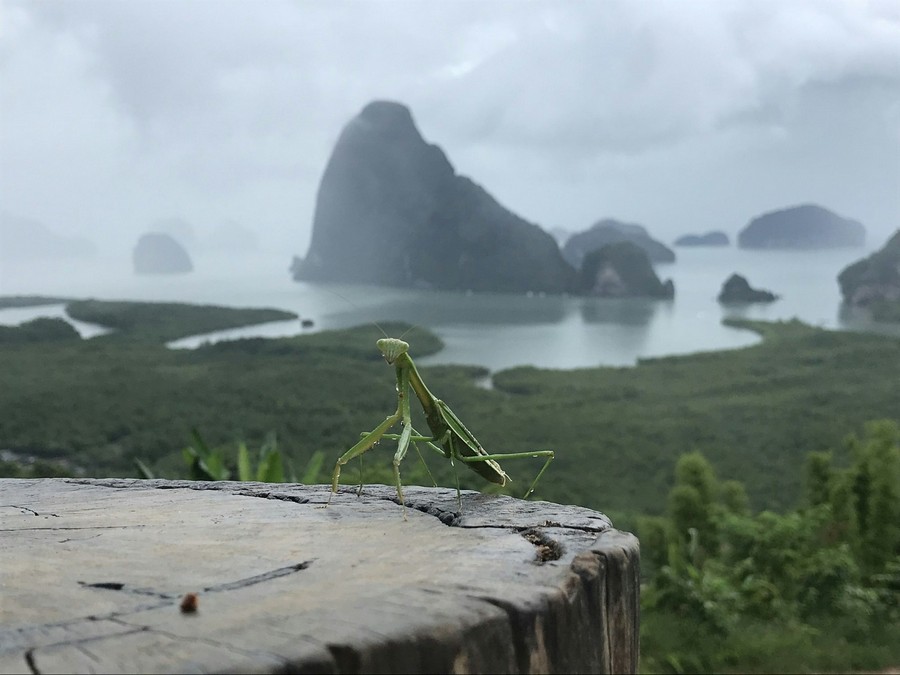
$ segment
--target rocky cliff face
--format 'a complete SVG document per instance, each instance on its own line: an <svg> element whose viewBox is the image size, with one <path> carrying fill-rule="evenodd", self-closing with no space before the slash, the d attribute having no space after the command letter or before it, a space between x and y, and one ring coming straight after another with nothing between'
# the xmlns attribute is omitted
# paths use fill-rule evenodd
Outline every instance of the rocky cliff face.
<svg viewBox="0 0 900 675"><path fill-rule="evenodd" d="M648 256L642 248L632 242L625 241L608 244L586 254L579 272L577 290L582 293L604 297L639 297L672 298L674 294L674 284L670 279L663 284L654 271Z"/></svg>
<svg viewBox="0 0 900 675"><path fill-rule="evenodd" d="M883 248L869 256L850 265L840 273L838 280L844 301L852 305L863 306L873 306L877 318L881 316L900 317L900 261L900 229L888 241Z"/></svg>
<svg viewBox="0 0 900 675"><path fill-rule="evenodd" d="M587 254L602 247L607 244L627 241L635 244L646 252L651 262L675 262L675 253L663 244L651 238L643 226L621 222L613 219L605 219L597 222L587 230L571 236L566 242L563 248L563 255L567 262L576 268L580 268L583 260Z"/></svg>
<svg viewBox="0 0 900 675"><path fill-rule="evenodd" d="M755 218L739 233L738 244L739 248L760 249L810 249L833 248L862 246L865 241L865 227L857 221L842 217L820 206L808 204L771 212Z"/></svg>
<svg viewBox="0 0 900 675"><path fill-rule="evenodd" d="M472 180L458 175L441 149L421 138L407 106L379 100L366 106L343 130L325 170L318 193L310 248L304 260L296 259L291 269L296 280L333 281L442 289L563 292L571 289L575 272L564 260L554 239L538 227L509 212Z"/></svg>

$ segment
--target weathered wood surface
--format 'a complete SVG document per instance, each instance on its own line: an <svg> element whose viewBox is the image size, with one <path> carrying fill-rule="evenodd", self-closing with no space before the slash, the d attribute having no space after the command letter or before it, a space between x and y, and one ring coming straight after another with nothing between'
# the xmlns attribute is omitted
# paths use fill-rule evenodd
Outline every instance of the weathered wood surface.
<svg viewBox="0 0 900 675"><path fill-rule="evenodd" d="M343 488L327 509L328 487L258 483L58 479L30 480L0 479L0 673L97 672L322 672L345 673L402 672L627 672L637 670L639 555L635 537L612 529L607 517L588 509L464 492L458 510L455 490L406 487L406 520L392 487L366 486L362 496ZM179 605L185 593L198 593L197 612L183 613Z"/></svg>

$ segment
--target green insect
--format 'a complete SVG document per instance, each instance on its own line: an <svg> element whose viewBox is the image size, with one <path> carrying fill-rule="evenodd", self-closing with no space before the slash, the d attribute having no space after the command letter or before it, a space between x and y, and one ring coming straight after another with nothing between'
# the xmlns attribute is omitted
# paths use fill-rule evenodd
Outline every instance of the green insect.
<svg viewBox="0 0 900 675"><path fill-rule="evenodd" d="M511 480L496 460L507 459L545 457L546 461L523 498L529 496L554 457L552 449L518 453L488 454L475 437L463 424L447 404L433 395L426 386L408 352L410 344L398 338L382 338L375 343L388 364L396 367L398 402L397 410L370 432L364 432L360 440L337 460L332 477L332 495L337 492L342 467L353 459L362 455L383 438L399 441L393 460L393 472L400 504L404 504L399 466L412 443L423 442L452 461L459 460L490 482L503 486ZM431 435L427 436L416 432L412 425L409 392L411 388L422 406ZM398 422L402 424L401 434L387 433Z"/></svg>

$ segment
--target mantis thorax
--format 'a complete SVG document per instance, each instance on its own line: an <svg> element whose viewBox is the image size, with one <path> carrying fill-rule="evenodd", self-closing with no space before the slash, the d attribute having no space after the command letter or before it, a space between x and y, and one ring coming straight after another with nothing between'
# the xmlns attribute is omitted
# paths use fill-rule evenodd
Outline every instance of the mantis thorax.
<svg viewBox="0 0 900 675"><path fill-rule="evenodd" d="M383 355L384 359L390 364L394 364L397 359L403 354L407 353L409 349L409 344L402 340L395 338L383 338L376 341L376 345Z"/></svg>

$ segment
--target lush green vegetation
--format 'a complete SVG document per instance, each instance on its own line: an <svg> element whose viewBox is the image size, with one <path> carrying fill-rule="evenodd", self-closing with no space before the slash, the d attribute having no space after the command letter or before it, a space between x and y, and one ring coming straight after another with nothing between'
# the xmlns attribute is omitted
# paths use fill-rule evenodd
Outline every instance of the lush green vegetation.
<svg viewBox="0 0 900 675"><path fill-rule="evenodd" d="M900 339L876 335L826 331L798 323L735 322L764 336L760 344L740 350L647 360L635 367L550 371L523 367L495 374L493 390L477 386L483 368L447 366L419 368L431 391L448 402L486 448L500 452L549 448L558 456L538 486L537 497L604 510L624 529L638 529L647 581L642 620L645 671L729 670L742 671L867 669L897 664L898 534L898 423L900 419ZM380 335L372 326L279 339L247 339L188 350L167 350L163 341L239 323L235 309L92 302L74 304L73 316L118 328L115 333L89 340L53 339L54 330L10 329L30 336L0 343L0 447L39 458L26 466L4 455L0 475L31 476L81 469L92 475L136 475L135 460L143 462L142 474L167 477L288 479L295 465L306 482L328 482L334 459L396 408L395 380L373 343ZM390 452L376 449L365 457L364 481L391 483ZM406 335L414 358L441 349L438 338L416 328ZM503 463L520 493L540 466L540 460ZM428 474L412 452L403 466L406 483L428 483ZM449 464L433 455L425 457L440 484L453 485ZM464 487L489 489L473 472L460 474ZM385 330L400 335L408 326L385 324ZM347 467L346 482L360 480L354 467ZM242 322L266 320L244 313Z"/></svg>
<svg viewBox="0 0 900 675"><path fill-rule="evenodd" d="M420 368L432 392L447 401L487 448L510 452L530 449L556 449L557 458L538 486L539 497L619 513L663 513L675 461L682 453L701 451L722 478L743 480L753 509L794 507L806 453L836 446L849 432L860 431L867 420L900 416L900 339L876 335L825 331L798 323L744 323L765 336L761 344L741 350L647 360L632 368L600 368L565 371L519 368L494 375L494 390L475 386L482 369L451 366ZM394 377L373 344L379 334L372 326L279 339L247 339L190 350L168 350L160 342L198 331L196 318L180 324L174 311L165 330L157 323L163 307L139 303L92 303L91 319L118 310L129 318L106 322L129 327L129 336L113 334L88 340L5 344L0 349L0 446L49 458L64 457L94 474L131 475L136 457L163 477L182 473L181 451L194 427L215 447L242 440L259 447L271 431L277 434L283 455L303 467L318 449L334 459L395 408ZM517 495L541 466L539 461L520 460L505 467L516 481L511 492ZM407 335L414 358L440 349L438 338L418 328ZM389 479L389 458L376 450L367 459L367 480ZM438 479L453 484L444 461L429 461ZM477 476L464 471L464 486L483 488ZM408 460L404 468L411 481L418 477L416 462ZM398 334L408 327L388 324L384 329Z"/></svg>
<svg viewBox="0 0 900 675"><path fill-rule="evenodd" d="M28 307L32 307L70 302L71 298L67 298L44 296L2 296L0 299L0 309Z"/></svg>
<svg viewBox="0 0 900 675"><path fill-rule="evenodd" d="M51 318L37 318L17 326L6 326L0 325L0 344L21 343L43 343L61 340L80 340L80 335L71 324L64 320Z"/></svg>
<svg viewBox="0 0 900 675"><path fill-rule="evenodd" d="M65 310L72 318L109 327L115 330L109 337L131 339L138 339L163 342L187 336L259 323L298 318L294 313L272 309L242 309L214 306L201 306L179 303L146 303L83 300L70 302Z"/></svg>
<svg viewBox="0 0 900 675"><path fill-rule="evenodd" d="M278 448L276 435L270 433L256 455L255 468L252 454L247 445L242 441L237 444L236 455L232 458L226 448L210 448L196 429L191 431L192 443L183 449L183 456L188 472L188 479L203 481L224 481L231 480L265 482L315 483L324 461L324 452L316 451L302 474L297 474L290 460L284 458ZM156 478L155 474L138 458L134 461L140 477L148 479Z"/></svg>
<svg viewBox="0 0 900 675"><path fill-rule="evenodd" d="M807 458L804 505L787 513L750 513L741 482L719 482L701 453L684 454L675 467L676 483L669 495L666 517L640 518L637 529L642 541L642 563L652 569L642 594L642 669L648 672L843 672L875 669L900 663L900 424L888 420L870 424L861 438L850 437L836 453L810 453ZM835 460L850 466L835 469Z"/></svg>

